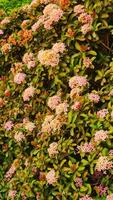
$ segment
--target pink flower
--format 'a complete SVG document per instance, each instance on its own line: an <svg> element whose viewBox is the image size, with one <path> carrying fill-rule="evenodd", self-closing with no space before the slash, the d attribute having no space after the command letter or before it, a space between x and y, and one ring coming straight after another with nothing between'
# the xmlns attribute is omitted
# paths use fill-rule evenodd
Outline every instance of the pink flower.
<svg viewBox="0 0 113 200"><path fill-rule="evenodd" d="M37 22L33 25L32 24L31 30L32 28L32 31L36 32L44 22L44 16L40 16Z"/></svg>
<svg viewBox="0 0 113 200"><path fill-rule="evenodd" d="M78 16L78 21L79 21L84 24L92 24L93 19L91 15L86 13L81 13L79 17Z"/></svg>
<svg viewBox="0 0 113 200"><path fill-rule="evenodd" d="M81 31L84 35L91 31L91 29L92 29L90 24L84 24L83 26L82 24Z"/></svg>
<svg viewBox="0 0 113 200"><path fill-rule="evenodd" d="M38 55L38 59L41 64L46 66L50 66L54 67L58 65L59 61L59 54L55 53L56 52L51 49L47 50L43 50L39 51Z"/></svg>
<svg viewBox="0 0 113 200"><path fill-rule="evenodd" d="M99 110L97 113L97 117L101 118L105 118L108 113L108 109L101 109L103 110Z"/></svg>
<svg viewBox="0 0 113 200"><path fill-rule="evenodd" d="M83 63L87 69L88 68L92 65L92 62L90 58L86 57L83 61Z"/></svg>
<svg viewBox="0 0 113 200"><path fill-rule="evenodd" d="M31 86L26 89L24 90L26 91L24 91L22 96L24 101L29 101L31 96L32 98L35 92L35 88Z"/></svg>
<svg viewBox="0 0 113 200"><path fill-rule="evenodd" d="M112 148L109 152L109 155L113 155L113 150Z"/></svg>
<svg viewBox="0 0 113 200"><path fill-rule="evenodd" d="M70 93L70 98L73 99L75 97L80 95L81 93L81 89L77 87L76 87L72 89Z"/></svg>
<svg viewBox="0 0 113 200"><path fill-rule="evenodd" d="M33 24L31 28L33 32L35 32L39 29L40 25L40 23L38 21L34 24Z"/></svg>
<svg viewBox="0 0 113 200"><path fill-rule="evenodd" d="M5 175L5 179L10 180L11 176L12 177L16 170L15 164L16 160L15 160L8 171L7 171Z"/></svg>
<svg viewBox="0 0 113 200"><path fill-rule="evenodd" d="M65 49L65 44L61 42L57 43L55 43L52 48L56 53L63 53Z"/></svg>
<svg viewBox="0 0 113 200"><path fill-rule="evenodd" d="M94 200L92 198L87 195L83 197L78 200Z"/></svg>
<svg viewBox="0 0 113 200"><path fill-rule="evenodd" d="M98 103L100 100L100 96L98 94L90 93L89 96L89 100L95 103Z"/></svg>
<svg viewBox="0 0 113 200"><path fill-rule="evenodd" d="M84 153L89 153L95 150L94 146L91 142L89 143L85 142L87 143L85 143L78 147L79 150Z"/></svg>
<svg viewBox="0 0 113 200"><path fill-rule="evenodd" d="M22 132L18 132L20 133L15 133L14 138L16 141L16 142L20 142L25 139L25 137Z"/></svg>
<svg viewBox="0 0 113 200"><path fill-rule="evenodd" d="M65 102L61 103L60 104L56 106L56 114L59 115L63 113L67 113L69 105Z"/></svg>
<svg viewBox="0 0 113 200"><path fill-rule="evenodd" d="M100 186L96 186L97 191L100 196L101 196L105 195L108 189L108 187L104 187L103 185L98 185Z"/></svg>
<svg viewBox="0 0 113 200"><path fill-rule="evenodd" d="M48 150L49 156L51 157L57 154L58 154L58 149L57 151L58 145L56 142L54 142L50 144Z"/></svg>
<svg viewBox="0 0 113 200"><path fill-rule="evenodd" d="M96 166L96 170L98 171L102 171L109 170L109 169L113 168L113 164L111 160L110 162L110 159L106 156L101 156L98 160Z"/></svg>
<svg viewBox="0 0 113 200"><path fill-rule="evenodd" d="M31 132L32 132L35 127L35 124L32 122L29 121L24 124L25 129Z"/></svg>
<svg viewBox="0 0 113 200"><path fill-rule="evenodd" d="M74 8L74 11L75 15L80 15L78 14L84 13L85 9L84 10L84 5L78 4L80 5L76 5Z"/></svg>
<svg viewBox="0 0 113 200"><path fill-rule="evenodd" d="M34 61L34 57L33 53L29 52L31 53L25 53L22 60L23 60L23 63L27 64L31 61Z"/></svg>
<svg viewBox="0 0 113 200"><path fill-rule="evenodd" d="M8 194L9 198L14 199L16 195L17 191L15 190L10 190Z"/></svg>
<svg viewBox="0 0 113 200"><path fill-rule="evenodd" d="M44 21L44 28L47 30L51 30L52 29L52 25L53 21L51 19L47 19L49 20Z"/></svg>
<svg viewBox="0 0 113 200"><path fill-rule="evenodd" d="M76 76L78 75L75 76L71 78L70 77L69 84L70 88L72 89L76 87L80 87L85 86L88 84L86 77L82 76Z"/></svg>
<svg viewBox="0 0 113 200"><path fill-rule="evenodd" d="M106 200L113 200L113 193L112 193L108 195L107 196Z"/></svg>
<svg viewBox="0 0 113 200"><path fill-rule="evenodd" d="M54 4L50 3L52 4L48 4L44 9L43 12L44 16L43 14L43 20L44 28L48 30L50 30L51 29L54 22L58 22L62 16L63 14L63 12L58 5Z"/></svg>
<svg viewBox="0 0 113 200"><path fill-rule="evenodd" d="M14 82L18 84L19 84L23 83L26 77L26 74L24 73L17 73L14 77Z"/></svg>
<svg viewBox="0 0 113 200"><path fill-rule="evenodd" d="M51 121L50 125L51 129L53 132L60 131L61 127L62 127L63 123L59 117L59 115L58 115Z"/></svg>
<svg viewBox="0 0 113 200"><path fill-rule="evenodd" d="M12 129L14 125L12 121L10 121L10 120L6 122L4 126L4 128L8 131Z"/></svg>
<svg viewBox="0 0 113 200"><path fill-rule="evenodd" d="M51 130L51 124L50 126L52 119L53 121L54 115L50 115L46 116L46 117L42 125L42 127L41 131L44 132L48 132L48 134Z"/></svg>
<svg viewBox="0 0 113 200"><path fill-rule="evenodd" d="M94 141L96 142L105 141L108 137L108 131L100 130L95 133Z"/></svg>
<svg viewBox="0 0 113 200"><path fill-rule="evenodd" d="M80 110L81 106L82 106L81 103L82 102L76 101L72 106L71 108L75 111Z"/></svg>
<svg viewBox="0 0 113 200"><path fill-rule="evenodd" d="M0 29L0 35L3 35L4 33L2 29Z"/></svg>
<svg viewBox="0 0 113 200"><path fill-rule="evenodd" d="M49 105L47 106L53 110L57 107L55 106L59 106L57 105L61 103L61 99L60 96L54 95L56 96L49 97L47 105Z"/></svg>
<svg viewBox="0 0 113 200"><path fill-rule="evenodd" d="M44 8L43 13L45 17L49 17L53 19L52 20L56 22L62 17L63 13L63 12L58 5L54 4L50 3L52 4L49 4Z"/></svg>
<svg viewBox="0 0 113 200"><path fill-rule="evenodd" d="M82 187L83 183L82 178L78 177L75 179L75 184L77 188L78 188Z"/></svg>
<svg viewBox="0 0 113 200"><path fill-rule="evenodd" d="M58 22L61 18L63 14L63 11L59 8L55 8L57 9L53 9L53 10L50 14L50 19L54 22Z"/></svg>
<svg viewBox="0 0 113 200"><path fill-rule="evenodd" d="M27 65L28 69L34 68L36 66L36 62L33 60L34 61L29 61Z"/></svg>
<svg viewBox="0 0 113 200"><path fill-rule="evenodd" d="M1 21L1 25L8 25L6 24L10 23L10 18L6 17Z"/></svg>
<svg viewBox="0 0 113 200"><path fill-rule="evenodd" d="M56 178L54 169L53 169L49 171L46 176L46 179L49 185L50 183L52 185L57 182L57 178Z"/></svg>

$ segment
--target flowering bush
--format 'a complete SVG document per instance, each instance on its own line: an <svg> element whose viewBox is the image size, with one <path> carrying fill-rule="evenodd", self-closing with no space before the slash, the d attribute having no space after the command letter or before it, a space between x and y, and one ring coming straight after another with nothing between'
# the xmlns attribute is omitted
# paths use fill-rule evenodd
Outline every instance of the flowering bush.
<svg viewBox="0 0 113 200"><path fill-rule="evenodd" d="M34 0L28 5L23 7L8 17L0 13L0 115L0 182L0 199L9 199L26 200L24 199L50 200L54 199L59 200L93 200L112 200L113 198L113 67L112 52L113 48L112 44L113 34L113 0L94 1L54 0Z"/></svg>

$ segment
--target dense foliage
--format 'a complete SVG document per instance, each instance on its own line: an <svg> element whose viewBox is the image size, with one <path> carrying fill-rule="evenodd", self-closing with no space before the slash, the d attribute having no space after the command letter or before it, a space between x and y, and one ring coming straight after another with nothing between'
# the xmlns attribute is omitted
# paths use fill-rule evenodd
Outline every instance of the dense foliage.
<svg viewBox="0 0 113 200"><path fill-rule="evenodd" d="M30 3L32 1L30 0L0 0L0 9L2 9L9 14L10 13L11 13L13 9L17 9L17 8L22 6L23 5L27 3Z"/></svg>
<svg viewBox="0 0 113 200"><path fill-rule="evenodd" d="M0 115L0 200L10 199L25 200L25 199L58 200L93 200L91 199L113 200L113 62L112 58L113 46L112 42L113 38L113 0L84 0L42 0L40 1L34 0L31 4L23 7L14 13L9 17L4 16L4 12L0 14Z"/></svg>

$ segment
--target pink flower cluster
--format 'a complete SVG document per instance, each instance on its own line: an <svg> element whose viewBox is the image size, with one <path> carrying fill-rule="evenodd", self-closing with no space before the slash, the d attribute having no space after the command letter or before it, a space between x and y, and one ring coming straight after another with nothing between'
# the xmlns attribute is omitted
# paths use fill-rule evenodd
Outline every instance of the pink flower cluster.
<svg viewBox="0 0 113 200"><path fill-rule="evenodd" d="M96 142L105 141L108 137L108 131L100 130L95 133L94 141Z"/></svg>
<svg viewBox="0 0 113 200"><path fill-rule="evenodd" d="M59 116L57 116L51 121L50 125L51 127L51 131L56 132L54 131L59 131L60 130L62 126L65 122L62 122Z"/></svg>
<svg viewBox="0 0 113 200"><path fill-rule="evenodd" d="M59 43L55 43L52 48L56 53L63 53L65 50L65 44L61 42L57 42Z"/></svg>
<svg viewBox="0 0 113 200"><path fill-rule="evenodd" d="M78 18L78 21L84 24L92 24L93 19L92 19L91 15L88 14L84 12L83 14L82 12Z"/></svg>
<svg viewBox="0 0 113 200"><path fill-rule="evenodd" d="M76 16L80 14L85 12L84 5L79 4L78 6L77 4L74 8L74 12Z"/></svg>
<svg viewBox="0 0 113 200"><path fill-rule="evenodd" d="M61 18L63 14L63 12L59 6L55 4L49 3L51 4L49 4L45 7L43 11L43 15L39 17L38 21L32 26L32 30L35 31L37 31L41 25L44 25L44 27L47 31L48 30L52 29L53 23L58 22Z"/></svg>
<svg viewBox="0 0 113 200"><path fill-rule="evenodd" d="M81 93L81 88L76 87L74 88L70 91L70 98L73 99L75 98L73 97L79 96Z"/></svg>
<svg viewBox="0 0 113 200"><path fill-rule="evenodd" d="M14 126L13 122L9 120L10 121L8 121L4 124L4 128L8 131L10 131L13 127Z"/></svg>
<svg viewBox="0 0 113 200"><path fill-rule="evenodd" d="M98 103L100 100L100 96L98 94L90 93L89 96L89 100L95 103Z"/></svg>
<svg viewBox="0 0 113 200"><path fill-rule="evenodd" d="M108 113L108 109L101 109L103 110L99 110L97 113L97 117L101 118L105 118Z"/></svg>
<svg viewBox="0 0 113 200"><path fill-rule="evenodd" d="M52 24L55 22L58 22L62 16L63 14L63 12L59 6L55 4L49 4L44 8L43 12L45 21L44 19L44 27L47 29L51 29L52 28Z"/></svg>
<svg viewBox="0 0 113 200"><path fill-rule="evenodd" d="M33 98L33 96L35 92L35 88L31 86L26 89L24 91L22 96L24 101L29 101L32 96Z"/></svg>
<svg viewBox="0 0 113 200"><path fill-rule="evenodd" d="M47 50L40 50L38 54L38 59L41 64L46 66L50 66L54 67L58 65L59 61L59 54L54 51L55 50L49 49Z"/></svg>
<svg viewBox="0 0 113 200"><path fill-rule="evenodd" d="M71 78L70 77L69 84L70 88L72 89L78 87L86 86L88 83L87 79L85 78L87 77L81 76L75 75L77 76L75 76Z"/></svg>
<svg viewBox="0 0 113 200"><path fill-rule="evenodd" d="M54 142L50 144L48 150L49 156L51 157L57 154L58 154L58 149L57 151L58 145L58 143L56 142Z"/></svg>
<svg viewBox="0 0 113 200"><path fill-rule="evenodd" d="M5 179L10 180L11 176L12 177L16 170L15 164L13 163L10 168L5 175Z"/></svg>
<svg viewBox="0 0 113 200"><path fill-rule="evenodd" d="M77 188L78 188L82 187L83 183L83 182L82 178L78 177L75 179L75 184Z"/></svg>
<svg viewBox="0 0 113 200"><path fill-rule="evenodd" d="M113 193L112 193L108 195L107 196L106 200L113 200Z"/></svg>
<svg viewBox="0 0 113 200"><path fill-rule="evenodd" d="M89 68L92 64L92 62L90 58L88 57L86 57L83 61L83 65L87 68Z"/></svg>
<svg viewBox="0 0 113 200"><path fill-rule="evenodd" d="M101 156L98 160L96 166L96 170L99 171L103 171L108 170L112 168L113 168L113 162L111 161L110 160L107 156Z"/></svg>
<svg viewBox="0 0 113 200"><path fill-rule="evenodd" d="M63 53L65 49L65 47L64 43L60 42L59 43L55 43L52 48L53 49L44 50L40 50L38 54L38 59L39 61L42 65L56 67L54 66L58 65L60 57L59 53Z"/></svg>
<svg viewBox="0 0 113 200"><path fill-rule="evenodd" d="M109 188L102 185L98 185L100 186L96 186L96 189L99 195L102 196L106 194L108 189Z"/></svg>
<svg viewBox="0 0 113 200"><path fill-rule="evenodd" d="M14 77L14 82L18 84L19 84L23 83L26 77L26 74L24 73L17 73Z"/></svg>
<svg viewBox="0 0 113 200"><path fill-rule="evenodd" d="M55 95L51 97L49 97L47 105L49 105L47 106L53 110L57 107L55 106L59 106L57 105L61 103L61 99L60 96Z"/></svg>
<svg viewBox="0 0 113 200"><path fill-rule="evenodd" d="M94 200L92 198L87 195L83 197L78 200Z"/></svg>
<svg viewBox="0 0 113 200"><path fill-rule="evenodd" d="M83 26L82 24L81 31L84 35L89 32L91 31L91 25L89 24L84 24Z"/></svg>
<svg viewBox="0 0 113 200"><path fill-rule="evenodd" d="M52 131L55 132L55 131L59 131L60 130L62 126L65 122L62 122L59 116L56 116L54 119L54 115L50 115L46 117L42 125L42 127L41 131L44 132L48 132L48 133Z"/></svg>
<svg viewBox="0 0 113 200"><path fill-rule="evenodd" d="M9 17L5 17L1 22L0 24L2 25L6 25L10 23L10 18Z"/></svg>
<svg viewBox="0 0 113 200"><path fill-rule="evenodd" d="M0 35L3 35L4 33L4 32L1 28L0 30Z"/></svg>
<svg viewBox="0 0 113 200"><path fill-rule="evenodd" d="M44 132L50 132L51 130L51 121L53 120L54 116L55 115L50 115L46 116L46 117L42 125L42 127L41 131Z"/></svg>
<svg viewBox="0 0 113 200"><path fill-rule="evenodd" d="M81 106L82 106L81 102L77 101L72 105L72 107L71 108L75 111L80 110Z"/></svg>
<svg viewBox="0 0 113 200"><path fill-rule="evenodd" d="M56 106L56 114L59 115L63 113L67 113L68 109L69 106L67 102L62 102L64 103L60 103L60 104Z"/></svg>
<svg viewBox="0 0 113 200"><path fill-rule="evenodd" d="M40 16L38 20L35 24L33 24L31 28L33 32L36 32L40 27L43 23L44 21L44 16Z"/></svg>
<svg viewBox="0 0 113 200"><path fill-rule="evenodd" d="M81 31L84 35L90 31L91 31L91 27L93 20L92 16L91 15L86 13L85 10L84 6L79 4L80 5L75 6L74 9L75 14L78 18L78 21L82 23Z"/></svg>
<svg viewBox="0 0 113 200"><path fill-rule="evenodd" d="M17 141L15 142L20 142L25 139L25 137L22 132L17 132L16 134L15 132L14 139Z"/></svg>
<svg viewBox="0 0 113 200"><path fill-rule="evenodd" d="M26 130L30 131L31 133L35 127L35 124L34 123L29 121L29 119L24 118L23 120L23 124Z"/></svg>
<svg viewBox="0 0 113 200"><path fill-rule="evenodd" d="M24 63L27 65L28 69L34 68L36 65L36 64L33 53L29 52L31 53L25 53L22 60L23 60L23 64Z"/></svg>
<svg viewBox="0 0 113 200"><path fill-rule="evenodd" d="M52 185L57 182L57 178L56 178L54 169L53 169L49 171L46 176L46 179L49 185L50 183Z"/></svg>
<svg viewBox="0 0 113 200"><path fill-rule="evenodd" d="M14 200L17 192L16 190L10 190L8 194L8 197L12 199L13 200Z"/></svg>
<svg viewBox="0 0 113 200"><path fill-rule="evenodd" d="M109 155L113 155L113 150L112 148L109 152Z"/></svg>
<svg viewBox="0 0 113 200"><path fill-rule="evenodd" d="M89 143L85 142L87 143L85 143L78 147L79 150L84 153L89 153L95 150L94 146L91 142Z"/></svg>

